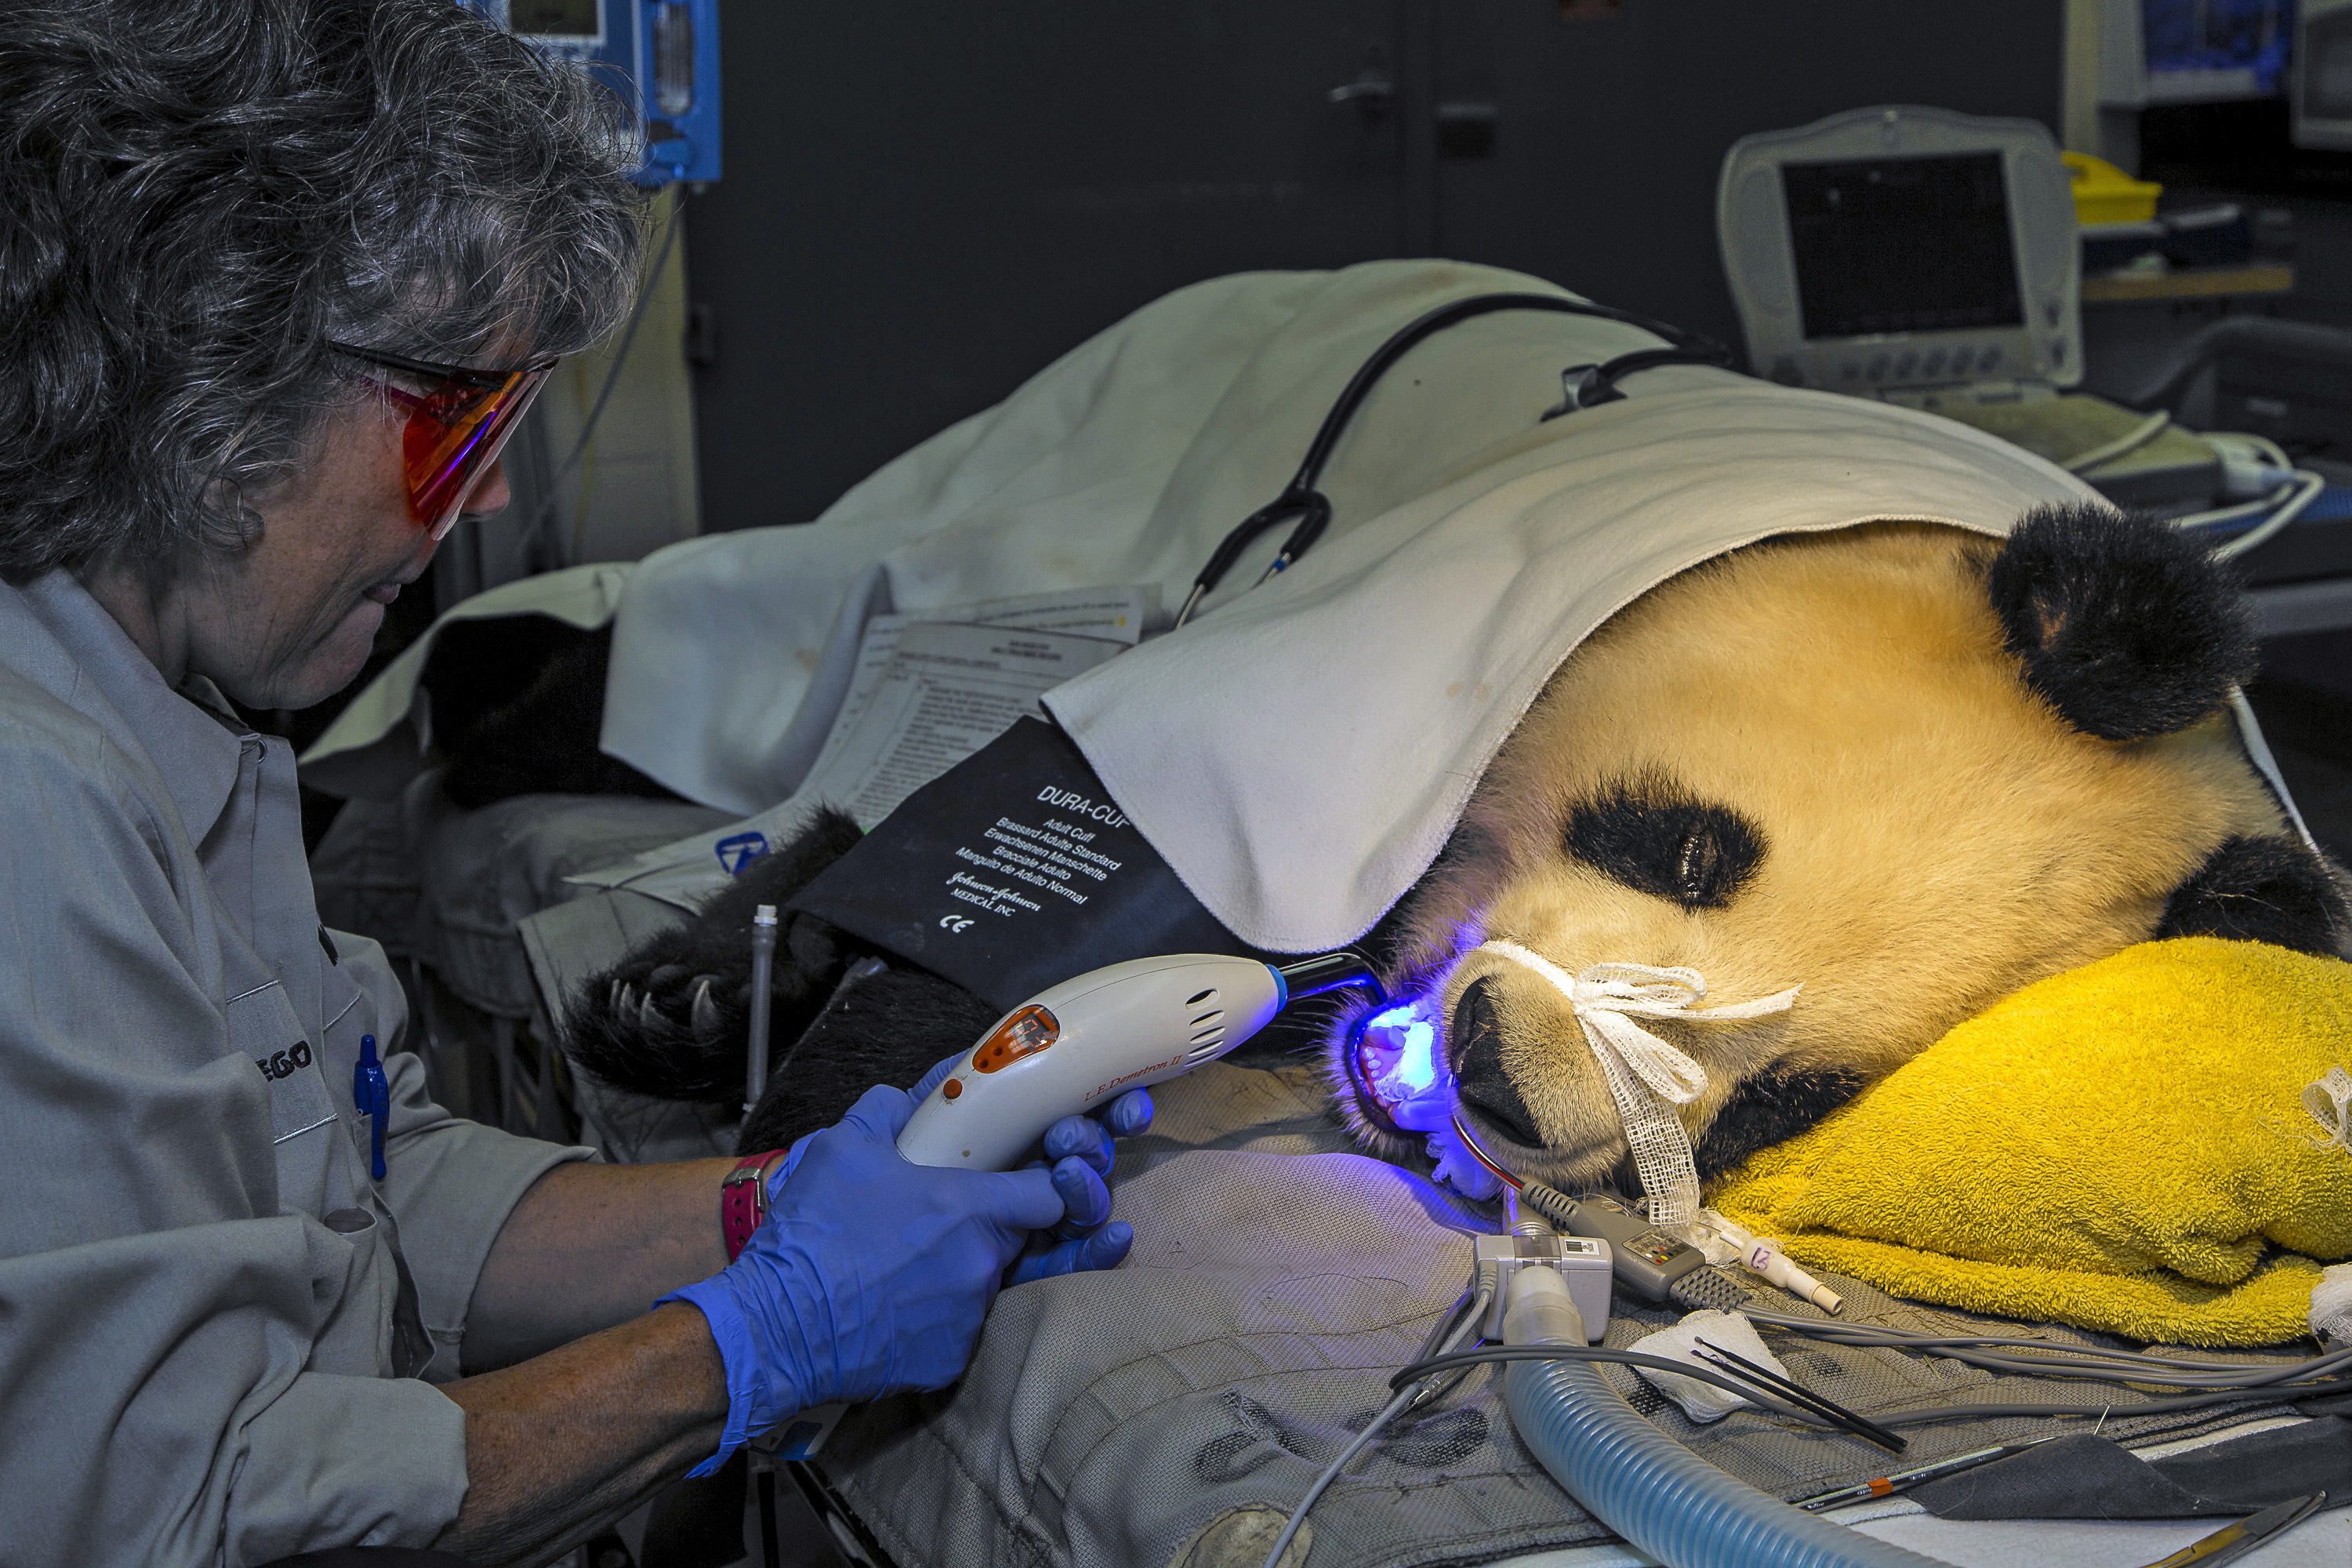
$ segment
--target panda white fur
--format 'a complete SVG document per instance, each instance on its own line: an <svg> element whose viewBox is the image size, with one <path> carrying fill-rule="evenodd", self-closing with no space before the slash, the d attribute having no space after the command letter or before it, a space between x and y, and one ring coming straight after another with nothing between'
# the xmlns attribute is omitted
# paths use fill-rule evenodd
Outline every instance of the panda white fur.
<svg viewBox="0 0 2352 1568"><path fill-rule="evenodd" d="M2304 845L2244 755L2225 699L2252 670L2247 627L2230 584L2200 546L2156 524L2083 508L2032 515L2004 543L1933 524L1883 524L1760 543L1674 578L1622 611L1566 661L1483 779L1450 848L1387 924L1394 984L1433 996L1465 1121L1504 1164L1570 1191L1629 1178L1626 1140L1598 1063L1560 991L1525 965L1478 947L1506 938L1574 973L1600 962L1689 967L1706 976L1709 1004L1802 988L1796 1005L1748 1020L1650 1025L1706 1070L1708 1088L1681 1112L1703 1177L1800 1130L2001 995L2150 937L2203 932L2335 952L2346 937L2341 878ZM1369 1146L1393 1155L1420 1152L1383 1102L1377 1039L1340 1028L1328 1047L1331 1086Z"/></svg>

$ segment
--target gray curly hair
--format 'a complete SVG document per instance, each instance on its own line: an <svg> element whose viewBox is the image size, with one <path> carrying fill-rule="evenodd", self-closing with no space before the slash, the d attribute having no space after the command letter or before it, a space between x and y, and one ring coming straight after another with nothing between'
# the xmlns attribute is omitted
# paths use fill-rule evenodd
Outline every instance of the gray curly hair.
<svg viewBox="0 0 2352 1568"><path fill-rule="evenodd" d="M0 0L0 577L21 584L47 570L123 557L162 570L200 549L240 550L260 527L244 499L302 465L321 414L352 394L330 338L444 362L572 352L599 340L627 310L645 239L634 118L614 94L538 54L451 0Z"/></svg>

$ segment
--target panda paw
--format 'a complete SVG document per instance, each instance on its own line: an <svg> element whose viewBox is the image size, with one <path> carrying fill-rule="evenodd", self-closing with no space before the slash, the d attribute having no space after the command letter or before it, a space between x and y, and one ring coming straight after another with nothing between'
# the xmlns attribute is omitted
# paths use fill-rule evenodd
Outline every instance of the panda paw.
<svg viewBox="0 0 2352 1568"><path fill-rule="evenodd" d="M699 922L649 942L587 983L566 1020L565 1053L608 1085L661 1098L725 1103L740 1099L744 1080L752 988L748 920L738 931L711 931L718 921ZM852 956L832 928L806 917L786 918L770 983L771 1041L789 1042L813 1020ZM720 935L741 952L716 951Z"/></svg>
<svg viewBox="0 0 2352 1568"><path fill-rule="evenodd" d="M752 987L751 919L760 904L782 906L857 839L856 826L837 814L823 813L793 843L751 866L697 917L650 940L586 983L564 1019L562 1047L570 1058L606 1084L658 1098L726 1103L740 1099L744 1079ZM771 1039L789 1042L809 1025L856 953L837 930L810 916L786 915L781 923L770 982Z"/></svg>

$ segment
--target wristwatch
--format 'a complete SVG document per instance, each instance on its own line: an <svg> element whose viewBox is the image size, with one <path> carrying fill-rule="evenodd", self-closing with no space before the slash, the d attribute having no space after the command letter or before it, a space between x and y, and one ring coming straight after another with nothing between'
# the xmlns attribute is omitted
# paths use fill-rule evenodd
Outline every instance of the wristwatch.
<svg viewBox="0 0 2352 1568"><path fill-rule="evenodd" d="M761 1175L768 1163L785 1151L772 1150L744 1157L722 1180L720 1196L722 1230L728 1261L734 1262L766 1215L769 1200Z"/></svg>

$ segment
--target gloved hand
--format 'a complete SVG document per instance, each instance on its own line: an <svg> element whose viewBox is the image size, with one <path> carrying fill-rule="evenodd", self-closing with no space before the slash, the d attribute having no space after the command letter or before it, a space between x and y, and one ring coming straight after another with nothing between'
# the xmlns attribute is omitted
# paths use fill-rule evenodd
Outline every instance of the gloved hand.
<svg viewBox="0 0 2352 1568"><path fill-rule="evenodd" d="M1055 1165L988 1174L913 1165L894 1146L919 1099L894 1089L870 1089L838 1125L800 1141L771 1178L771 1212L734 1265L661 1300L688 1301L703 1312L722 1356L730 1407L717 1455L692 1473L708 1474L749 1436L803 1408L950 1384L962 1370L990 1302L1016 1258L1015 1280L1116 1264L1132 1241L1128 1226L1108 1226L1088 1237L1032 1249L1030 1234L1075 1217L1099 1225L1108 1211L1109 1134L1089 1118L1067 1118L1046 1135ZM1116 1124L1139 1127L1149 1121L1149 1102L1112 1109Z"/></svg>
<svg viewBox="0 0 2352 1568"><path fill-rule="evenodd" d="M1065 1117L1052 1125L1041 1140L1045 1159L1028 1168L1047 1168L1066 1205L1066 1216L1050 1236L1034 1236L1003 1281L1009 1286L1079 1271L1117 1267L1132 1247L1133 1230L1123 1222L1108 1223L1112 1202L1107 1183L1115 1156L1113 1137L1139 1134L1149 1127L1155 1110L1147 1089L1129 1090L1093 1112ZM909 1092L919 1107L964 1058L959 1052L939 1061ZM778 1172L788 1171L798 1153L797 1144ZM772 1199L779 1183L772 1177Z"/></svg>

